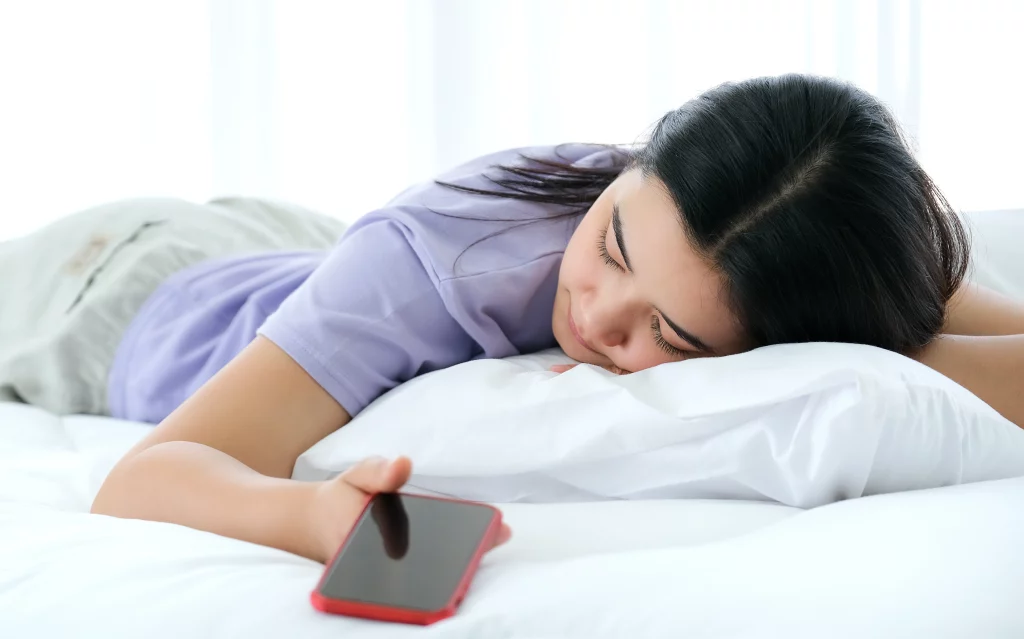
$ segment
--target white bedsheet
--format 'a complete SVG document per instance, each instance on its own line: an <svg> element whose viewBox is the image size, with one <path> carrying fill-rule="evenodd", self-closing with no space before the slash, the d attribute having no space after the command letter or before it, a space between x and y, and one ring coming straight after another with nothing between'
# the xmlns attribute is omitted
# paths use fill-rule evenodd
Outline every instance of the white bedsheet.
<svg viewBox="0 0 1024 639"><path fill-rule="evenodd" d="M289 554L172 525L87 515L93 495L116 459L150 427L87 416L61 419L29 407L0 403L0 637L378 637L425 636L448 637L1024 637L1024 478L852 500L808 511L765 503L691 500L500 506L516 532L511 544L488 555L457 617L426 628L384 624L321 614L310 608L307 595L321 573L320 565Z"/></svg>

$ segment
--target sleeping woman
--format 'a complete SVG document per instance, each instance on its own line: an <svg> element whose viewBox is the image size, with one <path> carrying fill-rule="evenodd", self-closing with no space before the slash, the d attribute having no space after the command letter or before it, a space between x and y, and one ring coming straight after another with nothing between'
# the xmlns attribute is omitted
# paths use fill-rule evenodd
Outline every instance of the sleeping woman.
<svg viewBox="0 0 1024 639"><path fill-rule="evenodd" d="M788 75L721 85L666 114L638 148L575 144L504 151L480 158L403 192L383 208L366 214L349 228L312 213L253 200L222 200L203 206L164 200L118 202L69 217L29 237L0 246L5 306L0 334L0 386L12 397L60 413L95 413L159 424L114 467L93 502L93 513L177 523L326 561L345 537L370 493L397 490L411 474L410 459L369 459L330 481L304 483L289 479L298 455L349 421L381 393L417 375L477 358L497 358L559 346L576 361L626 374L672 361L727 356L770 344L833 341L874 345L916 359L957 381L1020 426L1024 420L1019 382L1024 372L1024 307L965 281L970 247L961 221L912 155L892 116L877 98L835 79ZM50 266L54 254L74 254L70 261Z"/></svg>

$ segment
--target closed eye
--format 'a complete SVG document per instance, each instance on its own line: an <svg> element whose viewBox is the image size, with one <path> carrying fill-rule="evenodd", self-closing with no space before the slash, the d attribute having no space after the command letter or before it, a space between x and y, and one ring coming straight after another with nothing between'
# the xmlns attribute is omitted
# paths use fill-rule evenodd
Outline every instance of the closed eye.
<svg viewBox="0 0 1024 639"><path fill-rule="evenodd" d="M606 264L621 272L625 272L625 269L612 257L608 251L607 242L608 229L606 228L601 231L599 236L598 245L599 253Z"/></svg>
<svg viewBox="0 0 1024 639"><path fill-rule="evenodd" d="M678 358L686 356L686 352L675 347L665 340L661 331L660 321L657 315L653 315L651 323L651 328L654 334L655 341L659 348L671 356Z"/></svg>

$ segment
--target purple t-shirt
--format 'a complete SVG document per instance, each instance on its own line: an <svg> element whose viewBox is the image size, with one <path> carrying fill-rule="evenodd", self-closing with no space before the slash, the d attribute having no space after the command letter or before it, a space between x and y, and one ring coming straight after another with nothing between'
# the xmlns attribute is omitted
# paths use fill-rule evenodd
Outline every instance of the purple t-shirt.
<svg viewBox="0 0 1024 639"><path fill-rule="evenodd" d="M383 208L359 218L330 251L278 252L210 260L173 275L152 294L126 331L110 372L108 398L114 417L158 423L216 373L260 333L283 349L353 416L380 394L417 375L480 357L504 357L554 346L551 317L560 263L579 216L551 219L555 206L464 193L429 182L408 188ZM514 149L482 157L439 176L442 181L479 188L496 188L484 175L493 175L493 164L522 164L519 153L538 158L556 158L585 166L622 167L622 154L592 144Z"/></svg>

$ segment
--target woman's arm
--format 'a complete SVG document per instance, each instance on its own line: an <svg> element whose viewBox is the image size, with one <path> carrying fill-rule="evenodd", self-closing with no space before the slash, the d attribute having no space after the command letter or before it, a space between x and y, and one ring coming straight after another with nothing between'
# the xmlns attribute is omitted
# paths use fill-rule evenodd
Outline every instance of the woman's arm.
<svg viewBox="0 0 1024 639"><path fill-rule="evenodd" d="M280 348L260 336L254 342L138 444L112 470L95 499L91 512L122 517L171 522L278 548L325 561L323 543L311 529L317 492L325 484L297 482L288 479L298 455L350 420L348 413ZM354 501L347 509L362 507Z"/></svg>
<svg viewBox="0 0 1024 639"><path fill-rule="evenodd" d="M1024 309L1024 305L977 284L968 282L963 285L950 302L945 333L912 357L961 384L1016 424L1024 429Z"/></svg>
<svg viewBox="0 0 1024 639"><path fill-rule="evenodd" d="M1024 429L1024 335L981 336L943 335L923 349L914 358L955 381L976 395L1008 419Z"/></svg>
<svg viewBox="0 0 1024 639"><path fill-rule="evenodd" d="M988 336L1024 334L1024 305L1014 300L975 283L965 282L949 302L946 324L943 333L961 335Z"/></svg>

